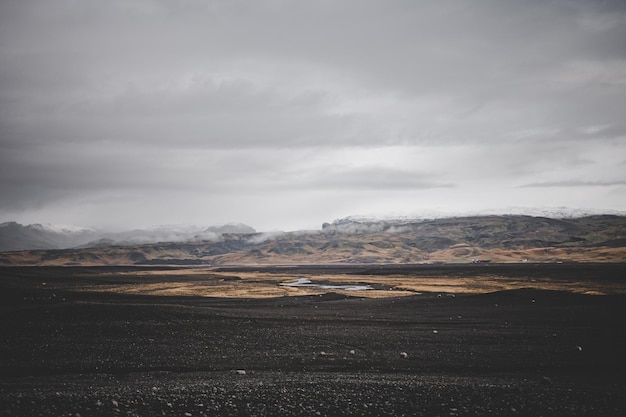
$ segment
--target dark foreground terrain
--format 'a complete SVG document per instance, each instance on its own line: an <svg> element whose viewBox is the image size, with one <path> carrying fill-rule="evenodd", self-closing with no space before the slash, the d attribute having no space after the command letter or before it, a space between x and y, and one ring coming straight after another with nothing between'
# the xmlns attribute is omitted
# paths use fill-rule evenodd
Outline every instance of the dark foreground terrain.
<svg viewBox="0 0 626 417"><path fill-rule="evenodd" d="M332 293L294 297L231 299L203 297L152 296L86 291L102 285L132 283L147 279L168 286L174 279L171 274L142 276L139 268L0 268L0 416L189 416L380 415L469 416L493 415L568 416L577 415L626 416L626 305L624 265L613 264L564 269L568 276L559 276L557 267L535 268L512 265L498 269L498 274L528 280L530 288L472 295L437 293L387 298L369 298ZM532 289L534 279L603 281L611 290L609 295L587 295ZM456 267L449 271L471 275L473 270Z"/></svg>

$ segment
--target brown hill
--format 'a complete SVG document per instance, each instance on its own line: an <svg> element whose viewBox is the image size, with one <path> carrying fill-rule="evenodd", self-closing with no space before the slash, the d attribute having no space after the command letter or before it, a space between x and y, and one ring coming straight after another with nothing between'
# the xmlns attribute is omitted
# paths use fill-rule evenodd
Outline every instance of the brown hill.
<svg viewBox="0 0 626 417"><path fill-rule="evenodd" d="M626 262L626 217L605 215L566 219L558 219L524 216L496 216L464 217L417 221L357 221L346 219L325 225L321 231L295 232L271 235L255 234L224 234L220 241L178 242L128 246L112 246L96 248L7 252L0 254L0 265L166 265L302 264L353 263L415 263L488 261L495 262L554 262L565 261L588 262Z"/></svg>

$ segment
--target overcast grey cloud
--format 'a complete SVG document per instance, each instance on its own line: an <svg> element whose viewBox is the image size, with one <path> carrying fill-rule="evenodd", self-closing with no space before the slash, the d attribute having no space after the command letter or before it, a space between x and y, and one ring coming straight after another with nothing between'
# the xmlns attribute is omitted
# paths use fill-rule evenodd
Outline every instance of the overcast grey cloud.
<svg viewBox="0 0 626 417"><path fill-rule="evenodd" d="M88 226L140 227L176 223L208 225L232 221L246 222L261 230L318 227L322 222L353 214L415 213L426 209L458 212L515 207L563 207L626 210L626 47L626 4L621 1L564 0L546 1L323 1L305 2L284 0L230 1L206 0L0 1L0 221L67 223Z"/></svg>

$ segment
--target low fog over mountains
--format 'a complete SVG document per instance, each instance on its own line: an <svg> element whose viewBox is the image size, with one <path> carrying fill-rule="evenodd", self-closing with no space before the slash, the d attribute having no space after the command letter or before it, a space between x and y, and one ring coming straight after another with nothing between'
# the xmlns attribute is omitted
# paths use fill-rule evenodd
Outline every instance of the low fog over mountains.
<svg viewBox="0 0 626 417"><path fill-rule="evenodd" d="M250 237L253 241L262 241L277 234L258 234L254 228L242 223L232 223L208 227L169 225L156 226L148 229L135 229L115 232L70 225L32 224L24 225L11 221L0 224L0 252L39 249L43 250L115 246L124 246L162 242L207 241L219 240L223 234L257 234ZM620 212L587 210L557 207L553 208L508 208L505 213L500 210L484 210L479 213L462 213L444 212L433 210L416 212L412 215L364 216L351 216L321 224L323 230L347 233L386 232L397 232L424 221L465 218L478 220L486 216L515 218L513 217L528 218L572 219L609 214L619 216L625 214Z"/></svg>
<svg viewBox="0 0 626 417"><path fill-rule="evenodd" d="M108 232L72 226L44 225L38 224L24 225L14 222L0 223L0 252L11 251L41 249L59 249L97 247L120 245L132 245L162 242L170 242L216 240L224 233L255 233L255 229L245 224L236 223L202 228L193 226L161 226L148 229L138 229L120 232Z"/></svg>
<svg viewBox="0 0 626 417"><path fill-rule="evenodd" d="M22 226L15 223L5 223L0 228L1 241L4 247L35 245L46 248L74 244L73 249L6 251L0 255L0 265L234 265L258 264L407 263L458 262L557 262L562 261L595 262L624 262L626 258L626 216L607 215L561 218L536 217L524 215L452 217L434 219L385 219L346 218L323 224L321 230L265 233L257 233L249 226L237 224L201 229L159 228L104 235L94 240L98 233L88 230L51 230L39 225Z"/></svg>

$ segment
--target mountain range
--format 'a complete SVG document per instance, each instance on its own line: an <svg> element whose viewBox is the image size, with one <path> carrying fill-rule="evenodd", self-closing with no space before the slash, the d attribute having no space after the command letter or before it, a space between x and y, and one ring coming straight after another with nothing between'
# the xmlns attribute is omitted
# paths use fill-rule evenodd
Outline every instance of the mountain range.
<svg viewBox="0 0 626 417"><path fill-rule="evenodd" d="M597 215L573 218L552 218L521 215L491 215L429 219L384 219L345 218L322 224L322 230L267 233L256 233L251 227L241 224L202 229L200 233L170 233L175 239L154 241L168 235L164 232L125 234L114 235L119 240L90 240L84 247L47 250L25 250L0 253L0 265L216 265L365 263L512 262L626 262L626 216L610 215ZM36 233L37 227L21 226L32 236L50 236ZM17 225L4 223L0 230L21 230ZM40 245L51 242L40 239ZM152 237L152 242L140 241ZM87 233L82 230L71 233ZM1 241L6 242L4 233Z"/></svg>
<svg viewBox="0 0 626 417"><path fill-rule="evenodd" d="M48 225L36 224L24 225L14 222L0 223L0 252L39 249L58 249L79 248L145 244L161 242L172 242L210 240L218 240L223 233L256 233L255 229L247 225L239 223L230 223L225 225L206 227L184 226L160 226L147 229L139 229L117 232L107 232L94 229L63 225Z"/></svg>

